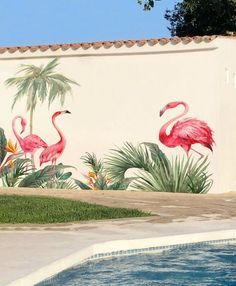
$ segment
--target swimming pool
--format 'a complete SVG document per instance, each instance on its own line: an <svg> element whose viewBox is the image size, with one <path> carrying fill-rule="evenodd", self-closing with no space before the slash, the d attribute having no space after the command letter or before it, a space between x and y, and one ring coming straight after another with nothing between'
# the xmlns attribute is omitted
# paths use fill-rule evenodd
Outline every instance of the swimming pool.
<svg viewBox="0 0 236 286"><path fill-rule="evenodd" d="M64 271L52 278L36 285L39 286L70 286L85 285L98 286L107 285L112 286L125 285L148 285L173 285L184 286L189 285L208 286L230 286L236 285L236 244L228 244L206 245L194 245L174 248L158 254L145 254L122 257L118 257L111 259L99 260L87 263Z"/></svg>

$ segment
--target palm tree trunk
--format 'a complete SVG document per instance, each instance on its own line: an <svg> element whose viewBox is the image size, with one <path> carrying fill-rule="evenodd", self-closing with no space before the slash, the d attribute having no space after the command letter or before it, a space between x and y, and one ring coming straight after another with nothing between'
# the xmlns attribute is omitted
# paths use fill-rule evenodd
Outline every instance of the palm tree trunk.
<svg viewBox="0 0 236 286"><path fill-rule="evenodd" d="M30 110L30 124L29 122L30 128L30 134L34 133L33 132L33 107L31 107ZM31 154L31 158L33 169L35 168L34 154Z"/></svg>
<svg viewBox="0 0 236 286"><path fill-rule="evenodd" d="M29 122L30 128L30 134L34 133L33 132L33 109L31 106L30 111L30 124Z"/></svg>

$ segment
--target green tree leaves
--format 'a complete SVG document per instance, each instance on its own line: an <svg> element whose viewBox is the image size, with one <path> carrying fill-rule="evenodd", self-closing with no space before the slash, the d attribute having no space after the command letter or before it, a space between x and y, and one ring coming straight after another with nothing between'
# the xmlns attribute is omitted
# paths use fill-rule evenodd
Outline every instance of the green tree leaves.
<svg viewBox="0 0 236 286"><path fill-rule="evenodd" d="M152 9L152 7L153 9L155 5L155 1L160 1L158 0L137 0L138 4L143 6L143 9L146 11L148 11Z"/></svg>
<svg viewBox="0 0 236 286"><path fill-rule="evenodd" d="M224 35L229 34L236 31L236 0L207 0L209 1L201 0L184 0L181 2L176 4L173 10L167 10L165 17L170 23L170 27L171 35L175 36L218 35Z"/></svg>

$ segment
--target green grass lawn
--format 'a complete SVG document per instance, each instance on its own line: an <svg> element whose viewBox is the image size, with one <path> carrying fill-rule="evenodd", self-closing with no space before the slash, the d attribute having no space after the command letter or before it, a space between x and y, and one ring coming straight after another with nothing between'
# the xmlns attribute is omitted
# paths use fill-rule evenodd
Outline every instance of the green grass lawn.
<svg viewBox="0 0 236 286"><path fill-rule="evenodd" d="M115 208L75 201L57 198L34 196L3 195L2 195L0 195L0 224L9 223L13 224L24 223L36 223L40 224L69 222L76 221L95 220L121 218L138 217L150 216L150 214L135 209Z"/></svg>

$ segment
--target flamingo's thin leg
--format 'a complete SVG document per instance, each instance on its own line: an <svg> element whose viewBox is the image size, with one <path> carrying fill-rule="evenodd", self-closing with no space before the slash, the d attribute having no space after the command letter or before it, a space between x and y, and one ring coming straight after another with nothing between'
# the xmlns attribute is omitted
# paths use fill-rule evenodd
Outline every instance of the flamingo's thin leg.
<svg viewBox="0 0 236 286"><path fill-rule="evenodd" d="M200 155L200 159L201 159L205 156L203 154L192 148L190 149L195 152L199 155Z"/></svg>

